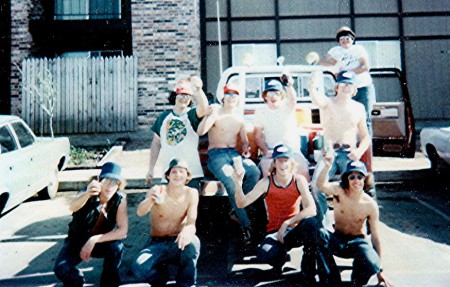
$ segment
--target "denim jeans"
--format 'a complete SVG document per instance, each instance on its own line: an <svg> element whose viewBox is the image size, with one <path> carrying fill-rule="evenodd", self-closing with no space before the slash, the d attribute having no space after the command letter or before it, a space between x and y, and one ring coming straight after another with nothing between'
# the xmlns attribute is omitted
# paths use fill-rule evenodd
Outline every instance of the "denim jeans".
<svg viewBox="0 0 450 287"><path fill-rule="evenodd" d="M367 126L370 134L372 137L371 111L372 113L374 103L376 102L376 96L375 89L373 84L370 85L365 87L358 88L357 90L357 94L352 99L364 105L366 112L366 116Z"/></svg>
<svg viewBox="0 0 450 287"><path fill-rule="evenodd" d="M325 257L330 273L334 278L334 282L340 282L341 280L337 265L334 260L333 255L345 258L354 258L351 279L352 283L358 286L366 285L370 278L370 277L380 271L380 259L374 248L365 240L363 235L359 236L351 236L333 233L324 228L320 228L320 239L322 240L321 249L322 247L321 254Z"/></svg>
<svg viewBox="0 0 450 287"><path fill-rule="evenodd" d="M317 212L317 216L319 223L326 226L330 225L323 221L326 220L325 215L328 209L327 202L327 195L318 189L316 184L318 176L325 166L321 158L317 165L313 175L312 184L312 193L316 203ZM335 150L335 158L328 175L330 178L339 172L341 174L346 171L347 164L351 161L348 157L349 152L341 148L342 149Z"/></svg>
<svg viewBox="0 0 450 287"><path fill-rule="evenodd" d="M176 280L177 286L195 286L197 277L197 262L200 252L200 241L198 237L194 235L192 242L182 250L178 248L178 244L175 241L176 237L166 237L150 239L146 246L139 254L133 265L133 270L136 276L145 281L153 286L165 286L169 278L168 265L178 265L178 270Z"/></svg>
<svg viewBox="0 0 450 287"><path fill-rule="evenodd" d="M221 181L225 188L228 194L228 198L233 209L240 223L241 227L248 227L250 223L246 210L237 207L235 199L235 194L236 188L232 177L225 174L222 169L225 165L233 166L233 158L241 156L235 148L218 148L209 150L208 153L207 167L219 181ZM245 194L251 191L260 178L261 173L256 165L249 159L243 159L243 166L245 170L245 174L242 187Z"/></svg>
<svg viewBox="0 0 450 287"><path fill-rule="evenodd" d="M299 224L294 227L289 227L284 236L284 244L275 239L274 238L275 234L269 234L260 245L257 252L257 257L259 261L266 263L277 268L281 268L286 261L287 252L293 248L303 246L303 256L301 260L301 270L307 278L312 279L316 273L316 262L319 267L318 274L321 279L323 274L321 267L324 266L325 262L319 262L322 258L319 254L320 249L319 244L319 227L317 219L313 217L302 219Z"/></svg>
<svg viewBox="0 0 450 287"><path fill-rule="evenodd" d="M119 268L121 264L123 253L123 246L122 241L119 240L115 241L105 242L96 244L92 252L92 257L97 258L104 258L103 263L103 268L100 280L100 286L107 287L112 287L119 286L121 283L119 272ZM75 267L81 262L80 254L81 248L80 246L76 246L67 239L57 257L55 264L54 271L57 278L63 282L64 286L77 287L82 287L84 282L84 277L82 271Z"/></svg>

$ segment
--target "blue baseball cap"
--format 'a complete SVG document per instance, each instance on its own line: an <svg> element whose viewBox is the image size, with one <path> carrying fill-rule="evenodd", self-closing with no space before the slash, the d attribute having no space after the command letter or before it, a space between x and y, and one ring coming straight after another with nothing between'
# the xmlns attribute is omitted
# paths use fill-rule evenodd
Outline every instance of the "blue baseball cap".
<svg viewBox="0 0 450 287"><path fill-rule="evenodd" d="M275 79L265 80L265 86L264 91L271 91L269 90L275 91L279 91L283 90L283 88L282 83L278 80Z"/></svg>
<svg viewBox="0 0 450 287"><path fill-rule="evenodd" d="M112 162L107 162L102 166L100 176L99 174L99 179L108 178L116 179L120 181L122 181L121 170L122 169L120 165L116 163Z"/></svg>
<svg viewBox="0 0 450 287"><path fill-rule="evenodd" d="M336 83L346 83L350 84L355 85L356 83L355 73L354 72L346 71L341 71L338 75L336 79Z"/></svg>
<svg viewBox="0 0 450 287"><path fill-rule="evenodd" d="M272 157L273 159L283 157L289 158L292 157L292 152L290 147L286 145L282 144L278 144L280 145L276 145L273 150Z"/></svg>
<svg viewBox="0 0 450 287"><path fill-rule="evenodd" d="M358 172L364 175L365 176L367 176L368 173L366 167L364 163L360 161L352 161L348 163L345 171L342 175L342 177L347 177L350 173L354 172Z"/></svg>

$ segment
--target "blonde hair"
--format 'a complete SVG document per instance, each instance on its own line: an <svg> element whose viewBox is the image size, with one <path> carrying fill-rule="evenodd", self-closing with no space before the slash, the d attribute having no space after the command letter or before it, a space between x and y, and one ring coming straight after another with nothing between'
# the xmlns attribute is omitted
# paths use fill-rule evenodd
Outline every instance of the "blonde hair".
<svg viewBox="0 0 450 287"><path fill-rule="evenodd" d="M291 157L289 158L288 158L291 164L291 168L290 166L289 170L291 173L295 173L297 168L297 162ZM272 174L276 174L276 167L275 160L277 159L273 159L271 165L269 169L269 173Z"/></svg>

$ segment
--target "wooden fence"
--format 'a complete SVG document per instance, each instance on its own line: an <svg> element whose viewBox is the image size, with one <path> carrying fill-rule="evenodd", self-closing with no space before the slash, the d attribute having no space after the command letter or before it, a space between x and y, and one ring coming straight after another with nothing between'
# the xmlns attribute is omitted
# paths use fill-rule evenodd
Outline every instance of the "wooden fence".
<svg viewBox="0 0 450 287"><path fill-rule="evenodd" d="M46 91L42 79L53 84L56 95L53 123L54 134L61 134L108 132L131 131L136 129L137 125L137 59L133 57L116 57L112 58L85 58L25 59L22 63L22 117L37 134L50 134L49 116L40 108L36 89L42 93Z"/></svg>

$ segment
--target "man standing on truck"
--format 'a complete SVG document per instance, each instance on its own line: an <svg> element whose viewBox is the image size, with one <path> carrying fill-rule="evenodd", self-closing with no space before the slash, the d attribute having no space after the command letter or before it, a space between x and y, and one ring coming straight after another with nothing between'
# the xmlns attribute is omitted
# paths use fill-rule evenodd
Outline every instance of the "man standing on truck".
<svg viewBox="0 0 450 287"><path fill-rule="evenodd" d="M309 171L309 163L300 151L300 140L297 132L296 111L296 106L297 102L295 89L293 87L293 80L291 76L285 74L281 77L283 84L278 79L269 79L265 81L265 87L262 96L266 104L255 110L254 125L254 135L256 144L263 154L259 164L262 172L263 176L267 176L271 165L273 149L276 145L282 143L289 146L292 150L292 155L297 164L297 173L305 177L308 181L310 180ZM284 83L286 91L282 88Z"/></svg>
<svg viewBox="0 0 450 287"><path fill-rule="evenodd" d="M174 92L170 94L169 99L170 104L174 105L173 109L161 113L150 129L154 132L150 152L150 160L149 169L146 176L146 182L149 187L155 176L160 177L164 183L166 178L160 174L155 174L155 166L158 161L162 171L166 170L169 166L170 159L177 157L187 161L191 169L193 179L190 183L191 187L199 189L200 179L204 176L198 152L199 137L196 131L199 123L204 116L208 108L208 101L206 96L202 89L203 84L200 78L196 76L191 76L190 81L184 80L179 81ZM191 108L192 102L196 99L197 108Z"/></svg>
<svg viewBox="0 0 450 287"><path fill-rule="evenodd" d="M317 184L320 189L333 198L334 214L335 224L333 233L322 227L320 234L323 244L322 254L326 259L329 272L336 286L341 286L341 281L340 274L333 257L335 255L347 258L354 258L352 275L351 276L352 286L362 286L367 284L372 275L377 274L379 285L384 282L385 286L393 286L391 282L384 276L380 261L381 255L381 245L379 235L379 209L375 200L368 195L364 193L365 186L369 183L367 177L367 171L365 165L360 161L352 161L348 163L345 171L341 176L341 182L329 182L328 175L334 163L334 153L331 152L324 157L322 161L324 167L318 175ZM372 247L365 239L364 229L366 221L370 227Z"/></svg>
<svg viewBox="0 0 450 287"><path fill-rule="evenodd" d="M316 261L321 258L318 254L319 248L318 229L318 222L316 218L316 207L304 176L296 174L296 162L293 158L291 148L286 145L281 144L274 147L272 155L273 160L270 169L270 174L261 179L249 193L245 194L242 189L243 173L236 170L233 175L236 186L236 202L239 207L243 208L263 197L267 208L268 222L266 226L266 236L256 252L259 261L272 265L275 272L281 273L282 267L288 259L287 252L292 248L304 246L303 257L301 261L302 283L315 284L316 266ZM322 277L321 270L323 264L319 264L319 277Z"/></svg>
<svg viewBox="0 0 450 287"><path fill-rule="evenodd" d="M198 127L198 133L200 136L208 133L208 139L209 141L207 167L213 174L224 186L228 194L228 198L242 230L243 234L244 243L249 244L252 239L252 230L249 217L245 209L237 207L234 196L236 188L232 177L233 167L240 168L245 172L244 187L244 192L249 192L260 178L260 173L258 168L250 158L250 149L244 119L236 110L240 100L238 87L230 85L225 85L224 90L223 106L214 105L210 106L209 111ZM237 149L238 137L242 145L242 158Z"/></svg>
<svg viewBox="0 0 450 287"><path fill-rule="evenodd" d="M319 92L319 88L314 73L311 77L308 87L312 102L320 108L321 121L323 129L325 147L329 152L333 151L336 155L335 159L329 172L330 177L334 175L338 172L342 174L345 170L348 162L359 160L371 143L371 140L366 123L366 118L364 106L352 99L356 92L355 74L352 72L343 71L338 74L335 87L336 97L329 98ZM321 223L327 210L326 195L317 188L316 183L318 175L324 167L323 161L319 160L314 173L312 183L313 193L318 204L318 218ZM359 146L357 144L359 138Z"/></svg>

